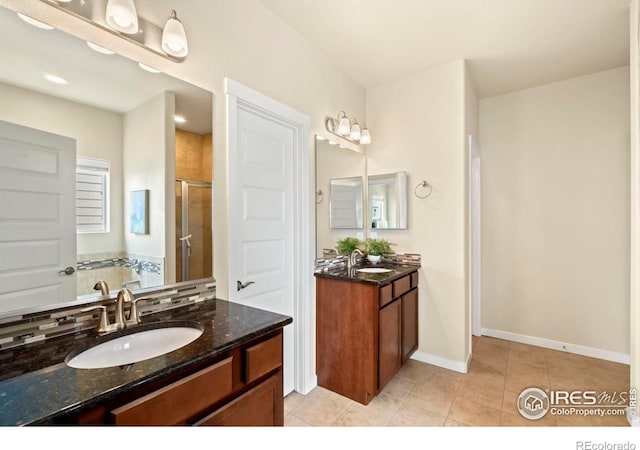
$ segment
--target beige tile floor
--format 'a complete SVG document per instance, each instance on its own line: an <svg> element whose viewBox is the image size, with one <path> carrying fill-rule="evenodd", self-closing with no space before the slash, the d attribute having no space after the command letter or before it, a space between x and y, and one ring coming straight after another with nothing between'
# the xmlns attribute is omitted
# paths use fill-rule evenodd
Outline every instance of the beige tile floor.
<svg viewBox="0 0 640 450"><path fill-rule="evenodd" d="M463 374L412 360L406 363L378 396L365 406L321 387L316 388L305 396L294 392L285 398L285 426L482 426L628 426L627 419L623 416L590 417L576 416L554 416L549 414L537 421L525 420L516 410L516 399L524 388L534 386L547 389L614 391L621 392L629 390L629 366L488 337L480 337L473 340L473 357L469 372Z"/></svg>

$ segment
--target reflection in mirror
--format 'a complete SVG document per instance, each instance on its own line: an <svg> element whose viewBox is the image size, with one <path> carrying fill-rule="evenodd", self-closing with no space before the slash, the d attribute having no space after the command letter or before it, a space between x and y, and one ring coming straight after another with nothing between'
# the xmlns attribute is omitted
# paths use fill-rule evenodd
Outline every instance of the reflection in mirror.
<svg viewBox="0 0 640 450"><path fill-rule="evenodd" d="M406 172L398 172L396 173L368 176L368 222L371 229L407 229L407 176Z"/></svg>
<svg viewBox="0 0 640 450"><path fill-rule="evenodd" d="M76 280L71 289L56 288L57 296L40 295L37 304L20 300L20 294L0 307L0 318L16 310L46 309L48 305L74 301L78 303L89 302L102 295L93 288L98 280L106 281L112 294L125 286L133 290L212 276L211 198L212 178L212 93L166 75L144 72L136 62L115 54L108 55L92 51L85 42L58 30L43 30L22 22L14 12L0 6L0 99L0 119L16 127L71 138L73 146L67 174L77 174L65 177L72 195L60 196L60 203L77 196L75 214L65 218L70 227L78 224L74 238L55 245L71 250L77 260L56 254L55 246L41 247L34 233L30 234L33 265L26 256L13 271L19 270L23 279L36 279L31 275L45 266L36 269L46 249L48 260L46 268L56 273L49 285L60 283L58 271L68 266L77 270L66 278ZM131 191L148 190L148 233L131 234ZM53 73L68 79L67 85L52 84L43 78L43 73ZM11 165L4 147L0 153L0 170L5 177ZM0 245L16 247L17 238L8 241L6 232L0 239ZM51 174L42 173L32 184L50 178ZM0 304L9 293L0 285ZM179 124L173 120L176 115L185 116L186 122ZM7 198L0 191L0 210ZM1 267L0 277L9 275L5 268ZM41 287L24 285L24 289L37 290ZM81 158L82 166L76 166L76 157ZM38 172L33 170L29 176L35 177Z"/></svg>
<svg viewBox="0 0 640 450"><path fill-rule="evenodd" d="M363 177L349 177L349 178L330 179L330 228L335 229L363 229Z"/></svg>
<svg viewBox="0 0 640 450"><path fill-rule="evenodd" d="M333 203L331 198L337 186L333 185L332 180L360 180L360 191L362 192L362 181L365 175L365 155L350 149L341 148L337 145L330 145L329 140L316 138L316 190L317 194L316 199L316 257L321 259L324 250L330 251L334 249L338 240L348 236L362 238L363 197L360 193L360 206L359 223L357 217L357 207L351 209L352 213L350 225L356 225L349 228L338 228L332 226L334 215L332 209ZM352 190L348 186L346 190Z"/></svg>

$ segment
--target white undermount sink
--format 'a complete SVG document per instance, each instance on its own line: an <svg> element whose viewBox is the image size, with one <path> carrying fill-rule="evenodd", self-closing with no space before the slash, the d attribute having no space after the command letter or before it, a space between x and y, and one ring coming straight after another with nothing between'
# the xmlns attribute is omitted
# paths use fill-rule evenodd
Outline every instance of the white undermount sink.
<svg viewBox="0 0 640 450"><path fill-rule="evenodd" d="M357 269L357 272L368 273L387 273L392 271L391 269L381 268L360 268L362 269Z"/></svg>
<svg viewBox="0 0 640 450"><path fill-rule="evenodd" d="M123 366L172 352L194 341L203 334L203 328L198 322L180 322L180 324L165 325L151 324L152 329L139 325L140 330L98 344L76 354L72 352L65 361L67 366L79 369L91 369Z"/></svg>

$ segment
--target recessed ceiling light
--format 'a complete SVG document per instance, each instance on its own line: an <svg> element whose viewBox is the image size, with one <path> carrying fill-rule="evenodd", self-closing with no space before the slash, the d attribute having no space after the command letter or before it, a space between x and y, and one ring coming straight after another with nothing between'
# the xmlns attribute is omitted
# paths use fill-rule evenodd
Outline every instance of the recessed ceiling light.
<svg viewBox="0 0 640 450"><path fill-rule="evenodd" d="M87 41L87 45L93 50L100 53L108 55L114 55L112 54L116 53L104 47L98 45L90 41Z"/></svg>
<svg viewBox="0 0 640 450"><path fill-rule="evenodd" d="M139 67L146 71L150 72L151 73L161 73L161 71L147 65L142 63L138 63Z"/></svg>
<svg viewBox="0 0 640 450"><path fill-rule="evenodd" d="M52 30L56 28L52 26L40 21L18 12L17 14L22 20L31 25L39 28L47 30Z"/></svg>
<svg viewBox="0 0 640 450"><path fill-rule="evenodd" d="M182 116L178 115L174 115L174 121L177 123L185 123L186 121L186 119Z"/></svg>
<svg viewBox="0 0 640 450"><path fill-rule="evenodd" d="M46 80L56 84L62 85L66 85L70 82L67 79L58 75L47 73L43 73L43 76Z"/></svg>

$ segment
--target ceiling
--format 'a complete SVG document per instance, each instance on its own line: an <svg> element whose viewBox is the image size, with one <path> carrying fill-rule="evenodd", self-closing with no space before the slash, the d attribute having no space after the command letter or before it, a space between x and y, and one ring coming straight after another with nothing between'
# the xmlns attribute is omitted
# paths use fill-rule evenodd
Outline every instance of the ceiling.
<svg viewBox="0 0 640 450"><path fill-rule="evenodd" d="M629 65L629 0L260 0L272 11L327 54L331 61L364 87L369 88L417 70L436 66L461 59L468 60L470 74L481 98L623 66Z"/></svg>
<svg viewBox="0 0 640 450"><path fill-rule="evenodd" d="M143 70L133 61L116 54L105 55L90 49L85 42L58 30L43 30L30 25L19 19L15 12L0 6L0 82L16 86L118 113L125 113L165 91L173 91L176 96L176 113L188 119L185 124L177 124L177 128L199 134L211 133L212 128L212 93L164 74L152 74ZM70 84L63 86L56 85L44 80L42 76L44 72L58 74L68 79Z"/></svg>

